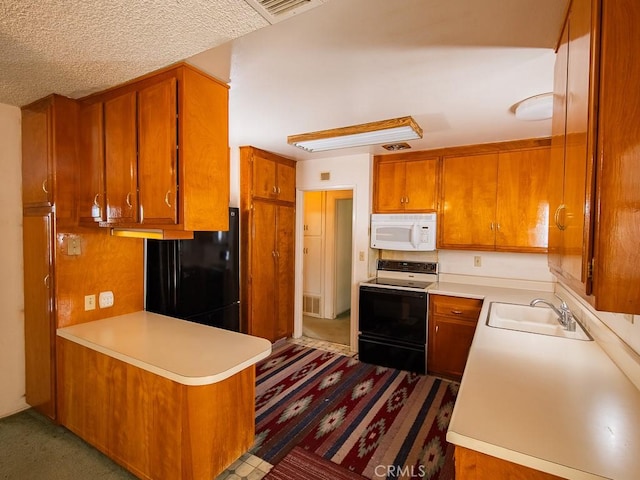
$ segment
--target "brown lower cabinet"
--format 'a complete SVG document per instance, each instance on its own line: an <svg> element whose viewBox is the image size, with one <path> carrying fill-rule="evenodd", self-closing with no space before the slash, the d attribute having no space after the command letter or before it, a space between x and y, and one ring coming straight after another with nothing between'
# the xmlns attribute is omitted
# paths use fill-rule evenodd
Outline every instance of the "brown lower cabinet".
<svg viewBox="0 0 640 480"><path fill-rule="evenodd" d="M532 480L556 480L562 478L557 476L484 454L464 447L455 446L455 476L456 480L493 480L497 479Z"/></svg>
<svg viewBox="0 0 640 480"><path fill-rule="evenodd" d="M482 305L483 300L441 295L429 295L429 329L427 361L427 369L429 374L440 376L457 380L461 379L467 359Z"/></svg>

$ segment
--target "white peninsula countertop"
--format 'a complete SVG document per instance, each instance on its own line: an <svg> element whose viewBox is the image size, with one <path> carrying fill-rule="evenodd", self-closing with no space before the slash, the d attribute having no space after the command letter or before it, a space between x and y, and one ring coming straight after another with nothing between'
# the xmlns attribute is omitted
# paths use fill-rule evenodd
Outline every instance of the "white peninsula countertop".
<svg viewBox="0 0 640 480"><path fill-rule="evenodd" d="M192 386L213 384L226 379L265 358L271 353L271 343L266 339L199 324L145 311L132 313L57 329L57 335L61 337L179 383Z"/></svg>
<svg viewBox="0 0 640 480"><path fill-rule="evenodd" d="M640 479L640 392L595 341L584 341L496 328L486 325L490 303L494 301L527 304L534 298L543 297L558 305L559 301L552 293L449 283L439 283L430 288L428 293L485 299L448 430L447 439L450 443L565 478L576 479Z"/></svg>

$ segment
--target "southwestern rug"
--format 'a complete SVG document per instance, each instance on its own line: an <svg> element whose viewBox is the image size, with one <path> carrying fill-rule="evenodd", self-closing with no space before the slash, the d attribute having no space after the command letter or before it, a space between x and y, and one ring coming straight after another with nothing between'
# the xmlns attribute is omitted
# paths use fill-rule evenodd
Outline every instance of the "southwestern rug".
<svg viewBox="0 0 640 480"><path fill-rule="evenodd" d="M446 442L445 437L459 384L437 378L363 363L351 357L288 343L275 347L270 357L258 363L256 370L256 441L251 453L275 465L297 446L367 478L412 478L446 480L453 479L453 446Z"/></svg>

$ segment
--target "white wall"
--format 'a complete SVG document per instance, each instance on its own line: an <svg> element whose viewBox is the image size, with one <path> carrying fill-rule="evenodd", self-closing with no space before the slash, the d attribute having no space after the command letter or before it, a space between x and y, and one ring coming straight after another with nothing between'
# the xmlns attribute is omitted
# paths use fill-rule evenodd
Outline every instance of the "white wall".
<svg viewBox="0 0 640 480"><path fill-rule="evenodd" d="M310 190L353 190L353 260L352 273L351 340L352 350L357 344L357 322L352 320L358 318L357 293L358 283L370 278L369 271L370 252L369 245L369 220L371 200L371 156L366 153L346 156L302 161L297 164L296 182L297 190L296 228L295 303L294 336L300 337L302 329L302 274L303 208L303 192ZM320 172L330 172L330 180L320 180Z"/></svg>
<svg viewBox="0 0 640 480"><path fill-rule="evenodd" d="M21 171L21 138L20 125L21 113L18 107L0 104L0 178L3 184L0 190L0 228L2 232L0 239L0 264L3 270L0 279L0 417L6 416L28 407L24 398L25 387L23 297L22 230Z"/></svg>

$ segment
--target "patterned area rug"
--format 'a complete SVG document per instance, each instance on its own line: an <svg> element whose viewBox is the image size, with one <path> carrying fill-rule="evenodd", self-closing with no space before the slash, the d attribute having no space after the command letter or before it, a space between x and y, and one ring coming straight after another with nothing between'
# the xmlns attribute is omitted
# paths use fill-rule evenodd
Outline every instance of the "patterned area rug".
<svg viewBox="0 0 640 480"><path fill-rule="evenodd" d="M266 475L265 480L362 480L364 477L345 469L334 463L310 452L300 447L295 447Z"/></svg>
<svg viewBox="0 0 640 480"><path fill-rule="evenodd" d="M458 384L433 377L366 364L347 356L286 343L275 348L271 356L257 365L256 410L256 441L252 453L275 465L296 446L300 447L367 478L416 478L446 480L453 479L453 447L444 440L458 389Z"/></svg>

